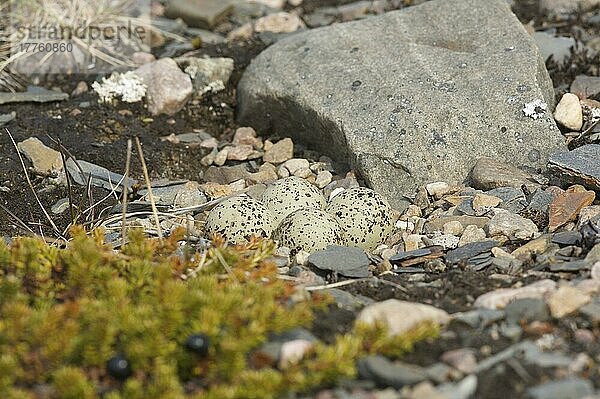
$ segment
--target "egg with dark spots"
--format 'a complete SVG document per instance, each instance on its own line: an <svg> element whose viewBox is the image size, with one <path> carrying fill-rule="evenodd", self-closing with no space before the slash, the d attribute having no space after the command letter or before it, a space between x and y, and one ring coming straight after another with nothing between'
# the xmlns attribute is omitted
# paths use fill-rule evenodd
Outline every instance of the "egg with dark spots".
<svg viewBox="0 0 600 399"><path fill-rule="evenodd" d="M343 241L343 233L341 228L336 219L331 215L320 209L308 208L303 208L295 211L285 217L273 233L273 239L277 241L280 246L289 247L293 254L303 250L309 253L325 249L328 245L341 245Z"/></svg>
<svg viewBox="0 0 600 399"><path fill-rule="evenodd" d="M255 235L260 237L269 238L274 228L274 218L270 211L260 202L248 196L244 195L227 199L216 206L208 213L206 221L205 230L208 235L216 233L221 235L230 242L237 243L247 241L250 236Z"/></svg>
<svg viewBox="0 0 600 399"><path fill-rule="evenodd" d="M344 232L345 245L358 247L369 251L373 250L390 236L393 230L392 208L386 199L376 192L368 188L359 187L345 190L332 198L326 210L335 217Z"/></svg>
<svg viewBox="0 0 600 399"><path fill-rule="evenodd" d="M262 196L262 202L271 212L274 215L276 226L287 216L296 210L304 208L323 209L326 204L326 200L320 191L313 185L307 181L298 177L293 176L282 179L276 181L267 187Z"/></svg>

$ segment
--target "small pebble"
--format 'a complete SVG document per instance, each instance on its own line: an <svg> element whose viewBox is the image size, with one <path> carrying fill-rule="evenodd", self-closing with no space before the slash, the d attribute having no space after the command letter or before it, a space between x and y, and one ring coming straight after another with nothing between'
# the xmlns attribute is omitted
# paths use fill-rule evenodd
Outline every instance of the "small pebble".
<svg viewBox="0 0 600 399"><path fill-rule="evenodd" d="M558 104L554 113L555 120L561 125L573 131L580 131L583 124L583 111L578 97L574 94L570 93L565 93Z"/></svg>
<svg viewBox="0 0 600 399"><path fill-rule="evenodd" d="M451 221L443 225L443 234L448 235L460 236L463 232L464 229L462 225L459 221Z"/></svg>
<svg viewBox="0 0 600 399"><path fill-rule="evenodd" d="M332 180L332 173L326 170L322 170L324 171L319 172L316 178L315 182L318 188L322 189L328 185Z"/></svg>

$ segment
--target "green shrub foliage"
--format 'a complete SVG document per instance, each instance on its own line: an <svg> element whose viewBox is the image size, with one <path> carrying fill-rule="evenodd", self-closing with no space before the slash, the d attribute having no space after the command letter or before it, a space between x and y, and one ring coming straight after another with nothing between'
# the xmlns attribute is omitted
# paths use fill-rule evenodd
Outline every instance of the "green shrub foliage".
<svg viewBox="0 0 600 399"><path fill-rule="evenodd" d="M338 336L332 345L318 344L299 362L283 369L251 366L248 354L267 341L268 336L298 327L310 328L314 312L326 308L329 299L323 295L302 296L297 286L277 278L277 268L269 259L275 247L269 240L254 240L245 245L229 246L216 237L207 253L201 254L181 245L182 234L175 234L167 240L146 239L140 231L131 231L129 243L117 251L103 242L103 233L75 230L67 248L59 248L34 238L18 238L8 246L0 242L0 398L97 398L118 399L241 398L275 398L292 391L300 392L335 383L338 379L354 377L356 359L370 352L398 356L411 349L413 342L437 335L436 327L426 325L402 337L388 338L384 329L358 326L346 334ZM133 374L123 382L107 373L106 362L116 354L121 354L129 360ZM210 339L209 355L202 357L186 349L184 343L190 334L203 334Z"/></svg>

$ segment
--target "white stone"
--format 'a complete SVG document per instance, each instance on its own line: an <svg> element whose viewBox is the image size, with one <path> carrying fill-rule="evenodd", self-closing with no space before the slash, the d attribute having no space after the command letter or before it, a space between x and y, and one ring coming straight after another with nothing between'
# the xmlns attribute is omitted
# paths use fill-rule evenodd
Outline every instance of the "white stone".
<svg viewBox="0 0 600 399"><path fill-rule="evenodd" d="M333 176L332 176L331 172L327 171L328 170L324 170L319 172L316 178L315 184L321 189L322 189L328 185L332 180Z"/></svg>
<svg viewBox="0 0 600 399"><path fill-rule="evenodd" d="M173 205L180 208L190 207L199 205L203 204L207 202L205 195L201 191L199 183L191 181L184 184L177 192L174 198Z"/></svg>
<svg viewBox="0 0 600 399"><path fill-rule="evenodd" d="M580 131L583 123L583 113L579 98L575 94L569 93L565 93L556 108L554 115L555 120L561 125L569 129L576 131Z"/></svg>
<svg viewBox="0 0 600 399"><path fill-rule="evenodd" d="M591 270L591 278L600 281L600 262L596 262L593 266Z"/></svg>
<svg viewBox="0 0 600 399"><path fill-rule="evenodd" d="M282 9L286 2L286 0L248 0L248 2L262 4L274 9Z"/></svg>
<svg viewBox="0 0 600 399"><path fill-rule="evenodd" d="M600 215L600 205L593 205L582 208L579 214L579 217L577 225L577 229L581 228L584 224L593 218L599 215Z"/></svg>
<svg viewBox="0 0 600 399"><path fill-rule="evenodd" d="M415 226L413 222L406 220L397 220L395 224L396 229L407 231L413 231Z"/></svg>
<svg viewBox="0 0 600 399"><path fill-rule="evenodd" d="M233 182L228 185L232 190L234 192L238 192L244 190L246 187L246 183L244 179L240 179L238 180Z"/></svg>
<svg viewBox="0 0 600 399"><path fill-rule="evenodd" d="M472 348L460 348L458 349L450 350L442 354L441 359L444 362L452 366L458 370L466 374L470 374L476 371L477 362L475 354L476 354L476 350Z"/></svg>
<svg viewBox="0 0 600 399"><path fill-rule="evenodd" d="M290 176L290 172L289 171L285 166L281 165L277 168L277 173L279 178L285 178Z"/></svg>
<svg viewBox="0 0 600 399"><path fill-rule="evenodd" d="M556 318L561 318L575 312L581 307L589 302L591 298L589 294L583 292L579 289L575 287L564 285L550 295L547 301L552 316Z"/></svg>
<svg viewBox="0 0 600 399"><path fill-rule="evenodd" d="M600 5L600 0L540 0L539 5L540 10L549 12L553 14L572 13L576 12L579 6L580 7L585 10Z"/></svg>
<svg viewBox="0 0 600 399"><path fill-rule="evenodd" d="M426 185L426 189L429 194L430 195L437 199L441 198L442 197L449 192L450 186L447 182L435 182Z"/></svg>
<svg viewBox="0 0 600 399"><path fill-rule="evenodd" d="M486 238L486 234L484 230L480 228L475 225L468 225L464 230L458 244L459 247L468 244L485 240Z"/></svg>
<svg viewBox="0 0 600 399"><path fill-rule="evenodd" d="M298 168L293 174L294 176L303 178L305 179L311 176L314 176L310 168Z"/></svg>
<svg viewBox="0 0 600 399"><path fill-rule="evenodd" d="M515 259L512 255L501 248L499 247L493 247L491 251L494 257L499 258L504 257L508 258Z"/></svg>
<svg viewBox="0 0 600 399"><path fill-rule="evenodd" d="M231 160L242 161L246 160L253 154L254 150L252 145L244 144L240 144L234 146L228 147L227 156L227 160Z"/></svg>
<svg viewBox="0 0 600 399"><path fill-rule="evenodd" d="M303 339L297 339L290 341L286 342L281 346L280 353L279 366L282 370L292 365L298 363L304 356L307 352L311 350L314 345L313 342Z"/></svg>
<svg viewBox="0 0 600 399"><path fill-rule="evenodd" d="M254 29L257 32L266 32L285 33L294 32L306 26L304 23L297 15L285 12L280 12L261 17L255 22Z"/></svg>
<svg viewBox="0 0 600 399"><path fill-rule="evenodd" d="M135 72L142 80L146 87L146 96L150 113L154 115L163 114L172 115L182 109L193 93L193 86L190 76L182 71L174 60L169 58L165 58L140 66Z"/></svg>
<svg viewBox="0 0 600 399"><path fill-rule="evenodd" d="M44 145L37 137L31 137L17 144L18 150L28 159L32 162L34 170L41 173L60 173L63 169L63 163L61 153Z"/></svg>
<svg viewBox="0 0 600 399"><path fill-rule="evenodd" d="M576 288L581 292L588 295L592 296L597 295L600 291L600 280L590 278L592 279L585 279L581 281L576 284Z"/></svg>
<svg viewBox="0 0 600 399"><path fill-rule="evenodd" d="M299 170L304 168L309 169L310 169L310 164L308 160L306 159L295 158L287 161L283 163L283 166L288 170L291 175L293 175Z"/></svg>
<svg viewBox="0 0 600 399"><path fill-rule="evenodd" d="M452 221L445 223L443 226L443 234L448 235L452 235L459 236L463 233L464 229L463 225L458 221Z"/></svg>
<svg viewBox="0 0 600 399"><path fill-rule="evenodd" d="M534 222L521 216L502 209L494 208L494 215L488 225L488 230L491 237L503 235L511 239L529 239L533 238L538 229Z"/></svg>
<svg viewBox="0 0 600 399"><path fill-rule="evenodd" d="M475 211L477 216L481 216L485 214L500 204L503 201L499 198L494 196L481 193L479 193L474 196L472 206Z"/></svg>
<svg viewBox="0 0 600 399"><path fill-rule="evenodd" d="M390 335L394 336L402 334L412 330L418 327L424 323L429 322L439 325L444 325L449 322L450 316L445 311L426 304L389 299L385 301L369 305L361 311L356 319L357 323L364 323L371 326L377 323L382 323L387 326Z"/></svg>
<svg viewBox="0 0 600 399"><path fill-rule="evenodd" d="M301 250L296 254L295 259L296 263L299 265L304 266L308 264L308 258L310 255L309 253L303 250Z"/></svg>
<svg viewBox="0 0 600 399"><path fill-rule="evenodd" d="M218 152L214 159L214 164L218 166L223 166L227 160L229 149L230 148L226 147L224 148Z"/></svg>
<svg viewBox="0 0 600 399"><path fill-rule="evenodd" d="M422 244L422 235L414 234L408 234L404 239L405 251L411 251L416 250L420 248Z"/></svg>
<svg viewBox="0 0 600 399"><path fill-rule="evenodd" d="M289 160L293 157L294 144L290 138L285 138L272 145L264 154L263 159L265 162L269 162L275 164L280 164Z"/></svg>
<svg viewBox="0 0 600 399"><path fill-rule="evenodd" d="M541 298L550 293L554 292L556 289L556 282L549 279L544 279L523 287L517 288L507 288L499 289L483 294L476 299L474 303L474 307L494 309L500 309L505 307L508 303L517 299L528 298Z"/></svg>

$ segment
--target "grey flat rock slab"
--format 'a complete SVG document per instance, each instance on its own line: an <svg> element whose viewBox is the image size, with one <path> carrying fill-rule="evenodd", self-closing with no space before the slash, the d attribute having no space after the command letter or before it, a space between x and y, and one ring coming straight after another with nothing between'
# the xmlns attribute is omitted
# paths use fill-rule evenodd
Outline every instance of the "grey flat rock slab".
<svg viewBox="0 0 600 399"><path fill-rule="evenodd" d="M592 383L588 380L584 380L579 378L573 377L549 382L527 389L528 397L534 399L577 399L592 395L594 391Z"/></svg>
<svg viewBox="0 0 600 399"><path fill-rule="evenodd" d="M562 179L574 183L579 183L584 185L591 189L600 190L600 145L596 144L588 144L571 151L557 153L551 156L549 160L548 167L551 171Z"/></svg>
<svg viewBox="0 0 600 399"><path fill-rule="evenodd" d="M372 355L359 360L357 366L360 377L364 379L370 379L374 381L379 385L398 389L406 385L412 385L420 382L428 378L426 371L420 367L415 365L398 362L393 362L382 356L376 355Z"/></svg>
<svg viewBox="0 0 600 399"><path fill-rule="evenodd" d="M27 102L33 102L42 103L66 100L70 95L58 91L48 90L41 87L29 86L26 92L8 93L4 92L0 92L0 104Z"/></svg>
<svg viewBox="0 0 600 399"><path fill-rule="evenodd" d="M308 258L309 264L321 270L332 271L346 277L354 277L361 278L370 276L368 269L371 260L361 248L332 245L323 250L312 253Z"/></svg>
<svg viewBox="0 0 600 399"><path fill-rule="evenodd" d="M579 93L584 95L588 98L593 97L600 93L600 77L582 75L578 75L573 82L570 87L570 92L575 93Z"/></svg>
<svg viewBox="0 0 600 399"><path fill-rule="evenodd" d="M16 115L16 113L12 112L14 113L6 114L0 114L0 127L1 127L15 119Z"/></svg>
<svg viewBox="0 0 600 399"><path fill-rule="evenodd" d="M468 244L450 251L446 255L445 259L447 263L451 264L455 264L460 262L465 261L472 257L491 251L493 247L497 247L500 244L494 240L487 240Z"/></svg>
<svg viewBox="0 0 600 399"><path fill-rule="evenodd" d="M105 168L85 161L79 160L76 161L70 158L66 162L66 168L75 183L86 186L88 183L94 186L102 187L108 190L114 190L120 193L125 185L131 191L132 186L138 183L136 179L127 178L117 173L112 172Z"/></svg>
<svg viewBox="0 0 600 399"><path fill-rule="evenodd" d="M544 59L551 57L558 63L562 63L570 56L570 48L576 45L575 39L571 38L556 36L546 32L535 32L533 36L543 58Z"/></svg>
<svg viewBox="0 0 600 399"><path fill-rule="evenodd" d="M402 209L407 205L402 195L411 195L417 187L431 181L463 181L478 158L486 156L520 167L543 169L550 153L566 148L549 110L539 119L526 118L522 111L524 104L539 99L548 103L551 111L554 101L552 83L534 42L503 0L434 0L421 5L354 22L342 23L293 35L277 42L254 59L239 84L239 123L257 128L260 133L276 132L291 137L355 168L371 187L386 196L395 207Z"/></svg>

